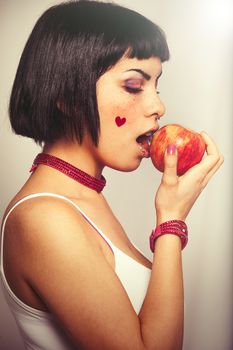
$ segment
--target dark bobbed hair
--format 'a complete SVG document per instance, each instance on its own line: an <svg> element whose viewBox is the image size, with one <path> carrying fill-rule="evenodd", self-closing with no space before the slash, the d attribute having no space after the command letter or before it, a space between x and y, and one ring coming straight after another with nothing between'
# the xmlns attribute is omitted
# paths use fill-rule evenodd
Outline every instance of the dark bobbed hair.
<svg viewBox="0 0 233 350"><path fill-rule="evenodd" d="M160 58L162 62L169 60L169 51L164 33L158 26L143 16L134 11L115 4L95 1L81 0L77 1L69 1L49 8L38 20L26 44L21 57L10 97L9 112L12 129L17 134L32 138L39 144L55 141L62 137L69 139L75 139L81 144L85 132L89 133L94 144L98 145L99 130L100 126L96 94L96 83L100 76L125 55L129 58L145 59L154 56Z"/></svg>

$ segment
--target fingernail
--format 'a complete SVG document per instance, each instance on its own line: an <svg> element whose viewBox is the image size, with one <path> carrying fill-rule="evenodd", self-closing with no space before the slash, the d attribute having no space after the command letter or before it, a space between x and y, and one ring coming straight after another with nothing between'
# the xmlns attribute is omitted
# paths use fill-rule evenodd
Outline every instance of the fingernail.
<svg viewBox="0 0 233 350"><path fill-rule="evenodd" d="M167 154L172 155L174 155L176 151L176 146L173 144L169 144L167 148Z"/></svg>

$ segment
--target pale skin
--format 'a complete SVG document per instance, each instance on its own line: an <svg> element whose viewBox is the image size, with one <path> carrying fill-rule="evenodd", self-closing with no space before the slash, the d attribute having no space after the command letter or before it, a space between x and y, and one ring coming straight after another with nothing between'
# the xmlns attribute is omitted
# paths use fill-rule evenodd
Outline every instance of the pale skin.
<svg viewBox="0 0 233 350"><path fill-rule="evenodd" d="M70 204L56 198L45 197L32 199L18 206L9 217L5 230L4 265L7 279L12 289L19 298L32 307L53 313L77 348L83 349L122 350L182 350L183 332L183 304L184 300L181 247L180 240L177 236L167 234L157 240L155 251L155 259L151 262L140 253L132 244L107 203L104 196L80 184L51 168L40 165L9 205L8 209L19 199L29 194L39 192L51 192L63 195L75 201L116 246L137 261L151 269L151 277L146 296L139 315L136 314L126 293L114 271L114 256L108 245ZM74 142L63 140L45 146L45 151L63 159L98 178L106 166L123 171L132 171L138 167L143 157L135 138L149 130L158 128L158 119L163 116L165 109L156 91L158 78L162 68L160 60L154 57L144 60L123 58L97 81L97 95L101 126L100 139L98 148L94 147L90 141L90 137L86 134L82 146ZM207 153L203 160L181 177L176 176L177 154L165 154L165 170L155 196L155 225L167 220L176 219L185 220L195 201L212 176L223 162L223 158L214 142L206 133L201 133L207 145ZM126 123L119 128L115 123L115 116L126 117ZM131 93L124 88L129 85L143 90L138 93ZM139 69L149 75L149 80L134 69Z"/></svg>

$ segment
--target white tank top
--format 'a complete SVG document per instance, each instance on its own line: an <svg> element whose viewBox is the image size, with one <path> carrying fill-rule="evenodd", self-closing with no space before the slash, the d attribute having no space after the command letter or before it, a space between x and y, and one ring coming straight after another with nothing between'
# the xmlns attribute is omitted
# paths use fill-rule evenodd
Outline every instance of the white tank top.
<svg viewBox="0 0 233 350"><path fill-rule="evenodd" d="M19 205L25 201L36 197L47 196L59 198L68 202L76 208L83 216L96 230L102 237L110 247L114 255L115 261L115 272L126 291L136 313L138 314L140 310L145 297L149 282L151 270L138 262L116 247L77 205L69 199L60 195L52 193L37 193L25 197L16 203L7 214L3 222L2 228L0 269L2 282L3 291L9 306L14 316L19 329L25 343L26 349L35 350L70 350L74 348L69 341L60 328L52 314L32 308L20 300L12 291L5 277L3 263L3 245L5 224L11 212Z"/></svg>

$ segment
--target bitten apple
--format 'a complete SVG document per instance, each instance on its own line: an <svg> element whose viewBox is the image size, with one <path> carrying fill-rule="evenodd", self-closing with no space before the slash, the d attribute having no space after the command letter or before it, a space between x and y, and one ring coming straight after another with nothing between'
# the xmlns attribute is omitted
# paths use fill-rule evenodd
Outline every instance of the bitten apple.
<svg viewBox="0 0 233 350"><path fill-rule="evenodd" d="M206 149L206 145L201 135L193 130L189 129L177 124L169 124L162 127L154 134L151 142L150 151L150 156L153 164L159 171L164 172L164 156L166 149L169 144L173 144L177 147L178 156L177 175L183 175L187 170L195 165L200 162L204 154Z"/></svg>

